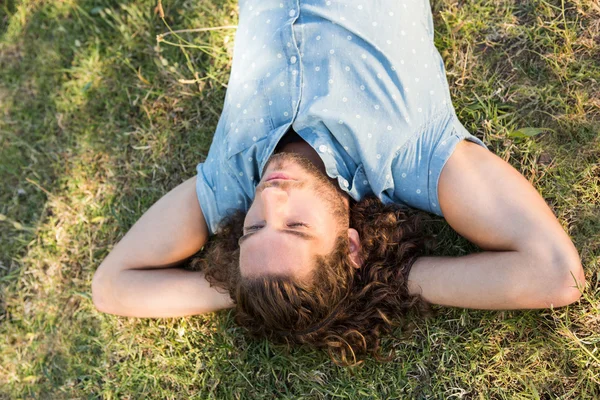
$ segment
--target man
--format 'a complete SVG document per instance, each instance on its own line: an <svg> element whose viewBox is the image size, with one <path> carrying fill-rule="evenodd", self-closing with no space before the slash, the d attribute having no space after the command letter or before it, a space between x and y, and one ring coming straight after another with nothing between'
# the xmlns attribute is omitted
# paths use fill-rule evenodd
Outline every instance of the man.
<svg viewBox="0 0 600 400"><path fill-rule="evenodd" d="M456 117L449 95L442 59L433 44L433 23L427 0L380 1L375 7L361 0L241 0L233 64L224 107L208 157L197 169L198 175L181 184L153 205L118 243L96 272L92 286L94 303L100 311L137 317L173 317L204 313L237 305L237 320L256 334L329 348L343 357L356 353L377 353L379 336L420 299L433 304L480 309L515 309L565 306L579 299L585 280L577 250L537 191L510 165L487 150L485 143L465 130ZM411 215L406 205L442 216L457 232L486 251L462 257L419 257L424 245L418 216ZM174 267L200 250L213 233L222 238L195 262L201 272Z"/></svg>

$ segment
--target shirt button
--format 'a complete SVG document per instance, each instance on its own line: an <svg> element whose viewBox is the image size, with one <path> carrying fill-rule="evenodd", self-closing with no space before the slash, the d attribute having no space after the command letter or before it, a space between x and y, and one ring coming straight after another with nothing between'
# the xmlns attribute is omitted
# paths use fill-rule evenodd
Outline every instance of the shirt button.
<svg viewBox="0 0 600 400"><path fill-rule="evenodd" d="M319 147L319 151L323 153L327 152L327 146L323 145L320 145Z"/></svg>
<svg viewBox="0 0 600 400"><path fill-rule="evenodd" d="M289 16L292 17L295 15L296 11L293 9L289 11Z"/></svg>
<svg viewBox="0 0 600 400"><path fill-rule="evenodd" d="M342 182L343 186L347 188L349 185L348 181L344 179Z"/></svg>
<svg viewBox="0 0 600 400"><path fill-rule="evenodd" d="M297 60L298 59L294 56L293 55L290 59L290 62L293 64L295 64Z"/></svg>

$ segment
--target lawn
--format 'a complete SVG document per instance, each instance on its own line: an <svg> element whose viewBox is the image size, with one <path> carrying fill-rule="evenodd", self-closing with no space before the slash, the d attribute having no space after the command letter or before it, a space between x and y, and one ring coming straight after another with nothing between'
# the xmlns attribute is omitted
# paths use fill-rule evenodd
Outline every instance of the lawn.
<svg viewBox="0 0 600 400"><path fill-rule="evenodd" d="M600 6L596 0L435 0L436 43L444 59L455 107L465 126L525 176L543 196L580 252L589 285L580 301L570 306L553 310L487 312L437 307L430 318L413 318L412 329L384 341L384 348L397 351L393 361L383 365L369 358L360 367L344 368L332 363L326 353L305 348L286 348L248 338L227 311L182 319L138 319L99 314L92 305L90 284L94 272L111 248L147 208L169 190L195 173L195 165L205 159L222 107L231 64L235 28L167 35L158 44L157 35L174 30L237 25L237 3L232 0L164 1L164 20L157 11L155 0L3 0L0 7L0 398L204 399L217 398L600 399ZM440 243L435 255L462 255L477 250L437 216L432 225Z"/></svg>

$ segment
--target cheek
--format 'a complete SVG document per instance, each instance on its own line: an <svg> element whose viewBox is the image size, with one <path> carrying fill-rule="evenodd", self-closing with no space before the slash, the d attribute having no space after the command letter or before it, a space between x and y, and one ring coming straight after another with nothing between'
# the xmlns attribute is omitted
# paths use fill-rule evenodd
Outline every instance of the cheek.
<svg viewBox="0 0 600 400"><path fill-rule="evenodd" d="M331 197L323 192L310 192L298 197L295 203L295 209L298 215L319 224L320 225L328 227L333 224L334 216L333 210L331 202Z"/></svg>
<svg viewBox="0 0 600 400"><path fill-rule="evenodd" d="M255 199L246 213L245 217L244 218L244 226L248 225L250 220L254 217L257 212L259 208L259 205L257 200Z"/></svg>
<svg viewBox="0 0 600 400"><path fill-rule="evenodd" d="M327 209L328 214L337 214L343 212L344 208L343 199L342 197L335 188L328 185L321 185L315 189L315 196L318 196L319 200L319 206Z"/></svg>
<svg viewBox="0 0 600 400"><path fill-rule="evenodd" d="M308 213L312 214L321 213L328 207L327 195L321 190L305 189L299 194L295 200L295 205L297 210Z"/></svg>

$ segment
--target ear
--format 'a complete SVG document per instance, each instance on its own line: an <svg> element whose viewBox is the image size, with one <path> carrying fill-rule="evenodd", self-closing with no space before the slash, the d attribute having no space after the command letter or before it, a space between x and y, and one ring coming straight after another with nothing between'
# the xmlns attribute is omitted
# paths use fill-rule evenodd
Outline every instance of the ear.
<svg viewBox="0 0 600 400"><path fill-rule="evenodd" d="M354 228L349 228L348 233L349 247L350 251L349 255L353 263L355 268L357 269L361 267L363 263L363 261L360 256L360 252L361 248L360 238L358 233Z"/></svg>

